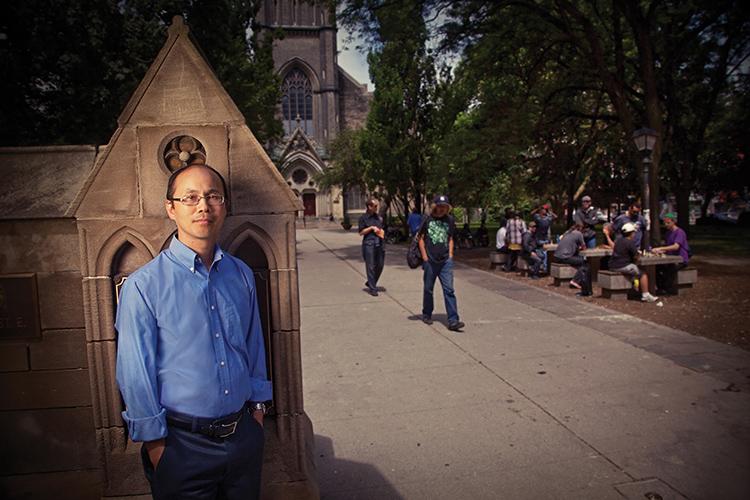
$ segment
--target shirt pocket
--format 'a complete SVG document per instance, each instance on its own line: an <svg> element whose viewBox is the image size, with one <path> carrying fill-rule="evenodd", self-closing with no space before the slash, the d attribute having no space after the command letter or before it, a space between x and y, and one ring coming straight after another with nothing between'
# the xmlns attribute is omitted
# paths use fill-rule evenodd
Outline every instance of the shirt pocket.
<svg viewBox="0 0 750 500"><path fill-rule="evenodd" d="M246 285L242 284L237 284L232 294L226 290L217 290L217 300L220 304L221 320L225 333L227 341L232 347L240 351L244 351L246 344L246 336L249 326L249 321L251 314L249 295Z"/></svg>

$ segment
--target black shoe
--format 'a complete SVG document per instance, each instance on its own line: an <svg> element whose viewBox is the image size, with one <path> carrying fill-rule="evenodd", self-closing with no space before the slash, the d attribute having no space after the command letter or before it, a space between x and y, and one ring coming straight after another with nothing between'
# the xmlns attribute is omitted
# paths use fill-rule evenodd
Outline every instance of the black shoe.
<svg viewBox="0 0 750 500"><path fill-rule="evenodd" d="M422 315L421 319L424 324L430 325L434 322L433 321L431 317L426 315Z"/></svg>
<svg viewBox="0 0 750 500"><path fill-rule="evenodd" d="M373 296L375 296L375 297L379 295L377 289L368 289L368 293Z"/></svg>
<svg viewBox="0 0 750 500"><path fill-rule="evenodd" d="M575 295L578 297L586 297L594 295L590 292L577 292Z"/></svg>
<svg viewBox="0 0 750 500"><path fill-rule="evenodd" d="M532 274L531 276L530 274L530 279L535 280L539 280L541 276Z"/></svg>
<svg viewBox="0 0 750 500"><path fill-rule="evenodd" d="M458 331L464 327L465 325L463 322L459 321L455 322L448 325L448 329L451 331Z"/></svg>

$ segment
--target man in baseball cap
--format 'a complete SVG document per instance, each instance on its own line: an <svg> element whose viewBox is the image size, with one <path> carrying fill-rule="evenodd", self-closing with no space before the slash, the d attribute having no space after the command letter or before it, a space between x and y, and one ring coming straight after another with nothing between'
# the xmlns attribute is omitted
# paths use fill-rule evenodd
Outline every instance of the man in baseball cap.
<svg viewBox="0 0 750 500"><path fill-rule="evenodd" d="M616 239L609 265L611 271L622 273L629 276L633 279L640 278L640 282L641 300L645 302L656 302L659 298L649 293L648 282L648 275L641 270L637 264L640 257L638 247L635 242L635 236L638 229L634 223L627 222L622 225L622 237Z"/></svg>
<svg viewBox="0 0 750 500"><path fill-rule="evenodd" d="M426 218L417 236L423 261L423 298L422 321L428 324L432 324L432 314L434 307L434 300L433 295L435 280L439 279L442 287L446 311L448 318L448 329L452 331L458 331L466 325L460 321L457 309L457 302L453 285L453 256L456 233L455 220L449 213L452 208L448 196L440 194L434 197L431 212Z"/></svg>
<svg viewBox="0 0 750 500"><path fill-rule="evenodd" d="M537 243L541 246L550 242L550 228L553 222L558 216L551 211L551 207L549 203L546 203L531 211L531 215L533 220L537 226L535 236Z"/></svg>
<svg viewBox="0 0 750 500"><path fill-rule="evenodd" d="M590 196L586 195L581 198L581 206L575 212L573 218L574 222L584 227L582 232L587 248L596 248L596 226L607 219L597 208L592 205L592 200Z"/></svg>

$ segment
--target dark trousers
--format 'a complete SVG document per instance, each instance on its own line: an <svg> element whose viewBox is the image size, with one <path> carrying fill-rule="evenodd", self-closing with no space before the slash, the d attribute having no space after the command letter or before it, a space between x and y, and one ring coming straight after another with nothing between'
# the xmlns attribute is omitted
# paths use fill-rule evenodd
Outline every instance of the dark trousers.
<svg viewBox="0 0 750 500"><path fill-rule="evenodd" d="M570 265L577 270L576 274L572 280L581 285L581 291L584 293L591 293L592 291L591 275L589 266L584 257L579 255L577 255L563 259L555 258L558 262Z"/></svg>
<svg viewBox="0 0 750 500"><path fill-rule="evenodd" d="M264 430L260 425L247 410L239 422L235 433L225 438L213 438L169 425L165 449L155 471L144 446L140 451L146 477L150 483L154 500L207 499L235 500L258 499L260 494L260 484L264 444Z"/></svg>
<svg viewBox="0 0 750 500"><path fill-rule="evenodd" d="M384 267L385 253L385 249L383 245L366 245L368 244L362 246L363 257L365 262L368 287L373 290L377 290L377 283L382 273Z"/></svg>
<svg viewBox="0 0 750 500"><path fill-rule="evenodd" d="M535 253L526 254L522 256L526 261L529 266L529 274L532 276L538 276L543 265L544 261L540 255L535 252Z"/></svg>
<svg viewBox="0 0 750 500"><path fill-rule="evenodd" d="M670 294L677 294L678 292L677 277L678 271L687 267L687 263L682 263L676 264L660 265L656 266L656 287L661 290Z"/></svg>
<svg viewBox="0 0 750 500"><path fill-rule="evenodd" d="M508 257L507 257L504 269L506 272L510 272L516 268L517 260L520 254L520 250L508 250Z"/></svg>

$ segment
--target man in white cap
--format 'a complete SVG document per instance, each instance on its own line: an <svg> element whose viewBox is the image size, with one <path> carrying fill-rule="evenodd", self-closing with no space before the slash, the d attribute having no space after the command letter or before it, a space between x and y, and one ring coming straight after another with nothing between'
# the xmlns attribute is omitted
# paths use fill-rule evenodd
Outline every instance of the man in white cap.
<svg viewBox="0 0 750 500"><path fill-rule="evenodd" d="M656 302L659 298L649 293L648 275L640 270L637 264L639 257L639 251L635 241L635 237L637 229L634 224L627 222L622 227L622 237L616 239L611 257L609 263L610 270L616 272L620 272L634 278L640 278L640 282L641 300L645 302Z"/></svg>
<svg viewBox="0 0 750 500"><path fill-rule="evenodd" d="M442 287L446 311L448 318L448 329L452 331L458 331L466 325L458 319L457 302L453 285L453 255L456 230L454 218L448 214L452 208L446 195L439 195L434 197L431 213L426 217L418 234L419 246L423 262L424 276L422 321L428 324L432 324L432 314L434 307L433 293L435 281L439 279Z"/></svg>

